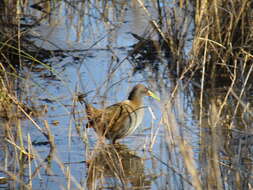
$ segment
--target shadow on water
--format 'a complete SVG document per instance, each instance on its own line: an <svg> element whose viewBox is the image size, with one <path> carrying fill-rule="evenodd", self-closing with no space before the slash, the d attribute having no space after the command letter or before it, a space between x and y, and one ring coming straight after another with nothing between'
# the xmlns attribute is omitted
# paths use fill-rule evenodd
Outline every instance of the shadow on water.
<svg viewBox="0 0 253 190"><path fill-rule="evenodd" d="M129 149L126 145L120 144L111 145L99 144L94 149L91 154L92 155L88 161L88 165L87 184L88 189L107 189L111 188L113 189L117 188L124 189L149 189L152 182L151 177L146 174L145 175L144 162L143 158L139 157L136 152Z"/></svg>

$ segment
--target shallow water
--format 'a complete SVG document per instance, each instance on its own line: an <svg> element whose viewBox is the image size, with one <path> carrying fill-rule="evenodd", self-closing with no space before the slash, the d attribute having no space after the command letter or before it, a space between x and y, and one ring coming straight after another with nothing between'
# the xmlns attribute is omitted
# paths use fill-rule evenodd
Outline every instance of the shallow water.
<svg viewBox="0 0 253 190"><path fill-rule="evenodd" d="M221 156L227 156L223 147L227 133L217 135L216 139L212 139L212 130L206 126L215 124L215 118L211 117L216 113L215 101L219 102L223 93L218 92L212 97L209 92L205 92L202 116L199 112L199 89L193 84L188 84L187 89L184 82L175 78L170 68L168 55L163 50L152 48L150 44L156 44L159 38L151 24L152 18L157 18L158 13L154 1L145 1L149 16L137 1L126 1L109 2L105 1L75 2L54 2L40 4L44 11L50 10L50 14L31 7L35 2L31 0L25 10L26 15L35 16L35 20L43 17L38 25L34 26L29 32L30 38L37 46L49 51L42 63L29 61L21 73L23 79L20 83L19 89L21 96L30 105L34 106L38 113L33 119L41 128L45 129L45 121L49 124L50 130L54 138L55 148L51 148L48 141L30 120L23 119L21 124L25 146L29 147L28 137L32 140L32 153L37 156L31 161L31 166L26 166L22 176L19 171L18 167L13 169L23 177L23 181L28 185L31 168L33 189L96 189L131 189L135 188L144 189L195 189L192 184L196 184L193 171L197 171L196 176L204 180L214 165L208 163L214 157L206 155L215 140L222 146ZM145 84L161 97L161 102L145 97L145 119L135 133L121 140L117 146L103 144L97 137L93 129L85 129L86 120L83 105L75 101L78 93L87 93L86 100L99 108L124 100L133 86L139 83ZM133 51L139 41L131 33L137 34L151 42L136 55ZM10 182L6 188L16 189L21 184ZM189 53L191 44L190 40L185 43L185 55ZM172 2L168 1L165 7L168 12L174 6ZM3 157L7 158L12 157L0 152L3 165L6 164ZM224 168L223 175L229 177L231 173ZM182 17L177 17L180 24ZM224 165L229 165L224 158ZM224 118L224 124L227 117L226 112ZM178 91L173 91L176 85ZM224 184L230 184L225 179ZM24 19L26 24L29 20Z"/></svg>
<svg viewBox="0 0 253 190"><path fill-rule="evenodd" d="M108 8L108 12L110 23L107 23L101 20L100 9L92 8L82 11L87 11L90 16L84 16L81 21L79 15L66 4L62 2L57 4L58 10L52 12L50 19L43 20L40 25L34 28L31 33L34 37L33 40L37 46L50 50L59 50L63 52L61 56L55 56L43 61L47 64L51 65L53 69L51 73L47 70L40 72L32 72L29 80L37 82L34 87L27 87L29 96L34 97L34 102L39 105L47 105L48 112L43 116L38 118L38 123L43 125L43 120L47 120L50 125L51 131L55 138L56 150L53 154L51 163L49 164L52 175L48 175L45 169L41 168L41 177L35 177L33 180L33 189L60 189L60 186L67 187L67 181L56 160L59 159L59 161L64 167L69 169L71 175L74 179L70 184L71 188L78 188L78 184L85 187L86 181L89 174L87 165L82 162L95 159L89 154L93 154L98 142L93 129L87 129L87 145L83 142L75 127L81 124L81 137L84 133L86 120L81 118L85 117L83 105L78 104L73 106L73 99L78 92L85 93L89 92L87 99L90 102L96 103L99 108L125 99L128 93L135 84L140 83L146 84L153 89L159 96L154 79L147 80L141 73L133 74L133 67L128 57L128 53L137 41L130 33L131 32L141 36L150 25L144 13L137 4L125 3L119 10L115 10L114 7ZM126 146L128 152L133 152L140 159L139 164L142 163L141 175L148 179L148 184L145 183L146 188L157 189L161 185L163 187L166 180L162 171L164 167L154 159L148 151L155 133L156 138L152 145L152 154L161 156L161 147L163 143L160 138L164 136L159 122L161 117L160 108L160 103L150 99L146 98L144 103L152 108L153 113L146 109L146 115L144 121L137 131L132 135L120 141ZM34 127L30 127L25 134L30 134L32 142L42 142L46 140ZM33 145L40 156L42 160L48 155L49 149L49 145ZM116 177L109 176L105 178L108 183L104 186L111 185L120 188L121 184ZM123 161L134 163L131 158L125 158L123 153ZM33 14L41 15L39 11L32 10ZM55 121L59 122L58 126L51 125ZM130 179L130 184L125 184L125 186L130 186L134 184ZM77 112L74 120L72 111ZM83 27L81 32L78 31L79 27ZM52 80L52 74L57 80ZM44 100L51 100L52 102L48 103ZM42 67L41 64L33 67ZM35 164L31 169L36 169ZM143 184L138 185L144 188ZM77 2L76 7L80 6ZM135 167L131 165L127 167ZM70 20L70 13L72 20Z"/></svg>

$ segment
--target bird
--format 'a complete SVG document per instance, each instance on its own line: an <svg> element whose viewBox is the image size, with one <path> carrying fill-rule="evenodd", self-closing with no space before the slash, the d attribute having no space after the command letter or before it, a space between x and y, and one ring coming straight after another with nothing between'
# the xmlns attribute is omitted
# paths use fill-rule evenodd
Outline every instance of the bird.
<svg viewBox="0 0 253 190"><path fill-rule="evenodd" d="M136 84L130 92L127 100L120 102L114 104L103 109L98 109L84 100L88 123L87 121L86 128L93 128L99 136L104 136L112 142L114 145L118 139L121 139L133 133L141 123L143 119L144 115L144 110L143 99L145 96L149 96L159 101L160 101L159 97L146 87L142 84Z"/></svg>

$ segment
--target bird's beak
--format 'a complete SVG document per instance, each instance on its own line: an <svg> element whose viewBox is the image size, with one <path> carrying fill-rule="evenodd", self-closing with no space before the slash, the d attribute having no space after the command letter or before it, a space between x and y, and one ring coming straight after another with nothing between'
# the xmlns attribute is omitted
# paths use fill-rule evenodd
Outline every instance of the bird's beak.
<svg viewBox="0 0 253 190"><path fill-rule="evenodd" d="M155 99L159 101L160 101L160 98L151 91L149 89L147 92L148 97L149 96L150 96Z"/></svg>

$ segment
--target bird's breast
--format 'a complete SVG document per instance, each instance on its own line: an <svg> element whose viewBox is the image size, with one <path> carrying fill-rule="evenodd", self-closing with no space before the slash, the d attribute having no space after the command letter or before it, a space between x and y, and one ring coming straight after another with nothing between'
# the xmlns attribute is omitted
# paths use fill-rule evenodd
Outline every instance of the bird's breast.
<svg viewBox="0 0 253 190"><path fill-rule="evenodd" d="M132 112L130 114L128 118L128 125L130 125L129 129L125 135L124 136L130 135L130 134L134 132L141 123L143 119L144 115L144 109L143 107L139 107L139 108Z"/></svg>

